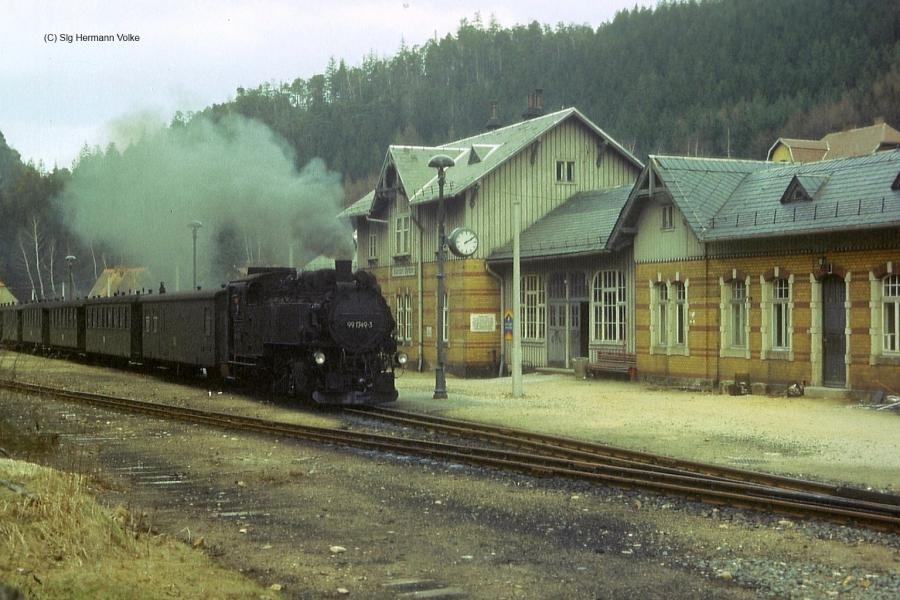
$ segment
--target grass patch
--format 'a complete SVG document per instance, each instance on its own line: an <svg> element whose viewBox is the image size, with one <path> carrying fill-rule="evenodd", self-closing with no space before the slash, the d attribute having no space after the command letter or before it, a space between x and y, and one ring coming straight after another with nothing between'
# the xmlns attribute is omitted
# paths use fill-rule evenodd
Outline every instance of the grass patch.
<svg viewBox="0 0 900 600"><path fill-rule="evenodd" d="M136 599L175 598L279 598L278 593L236 573L219 567L206 555L170 537L156 534L144 513L135 514L124 508L106 509L96 502L83 476L59 472L33 464L0 458L0 592L3 584L20 591L29 599L132 598Z"/></svg>

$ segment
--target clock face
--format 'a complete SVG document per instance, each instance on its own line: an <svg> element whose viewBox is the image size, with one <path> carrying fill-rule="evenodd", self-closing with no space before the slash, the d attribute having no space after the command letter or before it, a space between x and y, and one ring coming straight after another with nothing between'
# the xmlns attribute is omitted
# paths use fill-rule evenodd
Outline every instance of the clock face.
<svg viewBox="0 0 900 600"><path fill-rule="evenodd" d="M478 238L474 231L467 228L461 227L453 230L449 236L449 246L452 252L458 256L463 257L472 256L478 248Z"/></svg>

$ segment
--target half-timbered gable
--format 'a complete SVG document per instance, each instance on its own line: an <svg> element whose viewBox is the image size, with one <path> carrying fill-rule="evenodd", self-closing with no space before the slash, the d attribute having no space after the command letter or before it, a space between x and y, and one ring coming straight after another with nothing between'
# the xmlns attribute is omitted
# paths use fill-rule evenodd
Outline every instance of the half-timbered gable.
<svg viewBox="0 0 900 600"><path fill-rule="evenodd" d="M900 171L900 151L887 151L867 156L789 165L758 161L652 156L631 193L612 237L614 246L633 243L636 281L636 333L638 370L644 377L714 386L746 374L760 389L797 382L849 389L897 389L900 384L900 301L900 192L893 185Z"/></svg>
<svg viewBox="0 0 900 600"><path fill-rule="evenodd" d="M460 374L493 373L503 357L501 289L502 276L488 270L486 260L497 249L511 242L516 231L524 230L579 193L632 184L642 166L635 157L573 107L438 146L428 147L394 145L388 148L375 190L345 210L343 216L352 220L357 230L358 264L374 272L397 313L398 338L420 369L434 362L436 333L435 257L438 245L438 225L442 207L446 232L464 226L477 232L480 241L474 254L464 258L447 256L444 336L447 344L447 368ZM446 172L443 201L440 196L437 170L427 165L438 154L447 155L454 163ZM514 202L521 206L521 223L513 223L511 216Z"/></svg>

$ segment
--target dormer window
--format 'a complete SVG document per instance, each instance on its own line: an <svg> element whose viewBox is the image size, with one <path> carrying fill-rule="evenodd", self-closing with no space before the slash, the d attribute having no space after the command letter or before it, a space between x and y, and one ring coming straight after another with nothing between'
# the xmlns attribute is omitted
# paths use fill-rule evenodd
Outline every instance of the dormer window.
<svg viewBox="0 0 900 600"><path fill-rule="evenodd" d="M780 201L783 205L796 202L811 202L819 191L827 181L827 176L815 175L798 175L793 177L786 189Z"/></svg>

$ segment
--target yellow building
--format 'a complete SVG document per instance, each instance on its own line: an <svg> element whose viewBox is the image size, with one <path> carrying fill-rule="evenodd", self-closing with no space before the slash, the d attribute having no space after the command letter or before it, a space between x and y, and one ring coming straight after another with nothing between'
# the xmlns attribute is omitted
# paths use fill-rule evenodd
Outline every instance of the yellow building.
<svg viewBox="0 0 900 600"><path fill-rule="evenodd" d="M629 198L613 236L616 244L633 244L637 367L642 378L715 389L746 377L758 390L775 389L795 382L853 390L900 391L900 150L855 158L786 165L771 162L652 156Z"/></svg>
<svg viewBox="0 0 900 600"><path fill-rule="evenodd" d="M819 140L813 140L789 138L779 138L770 149L767 156L769 161L799 163L867 155L882 151L900 148L900 132L883 122L878 122L871 126L830 133Z"/></svg>

